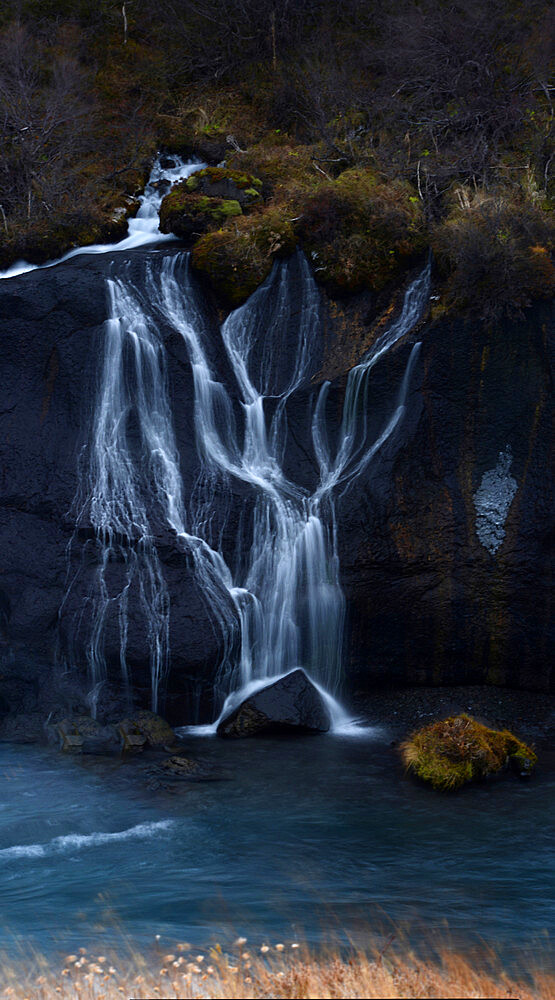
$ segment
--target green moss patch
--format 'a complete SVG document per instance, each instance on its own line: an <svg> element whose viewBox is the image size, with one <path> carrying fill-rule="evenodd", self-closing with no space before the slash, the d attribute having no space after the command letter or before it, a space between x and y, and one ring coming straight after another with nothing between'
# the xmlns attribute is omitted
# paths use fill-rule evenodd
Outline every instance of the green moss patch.
<svg viewBox="0 0 555 1000"><path fill-rule="evenodd" d="M480 779L498 772L511 760L521 774L533 771L537 759L534 751L507 730L499 731L490 729L465 714L428 725L415 732L401 746L402 757L408 770L437 790L453 790L470 781Z"/></svg>
<svg viewBox="0 0 555 1000"><path fill-rule="evenodd" d="M193 267L207 279L215 292L226 306L236 307L245 301L248 297L269 274L275 257L290 255L295 248L296 240L293 224L285 219L280 209L269 209L236 219L231 226L202 236L194 246L191 259Z"/></svg>
<svg viewBox="0 0 555 1000"><path fill-rule="evenodd" d="M261 198L262 181L250 174L219 167L208 167L194 173L182 185L185 190L190 193L198 192L212 198L216 197L238 201L244 209L259 202Z"/></svg>
<svg viewBox="0 0 555 1000"><path fill-rule="evenodd" d="M299 229L302 244L312 261L317 279L333 294L351 293L366 288L378 292L404 268L411 257L425 248L426 240L419 198L408 183L398 181L382 184L372 170L352 169L341 174L336 181L322 185L316 193L305 201Z"/></svg>
<svg viewBox="0 0 555 1000"><path fill-rule="evenodd" d="M198 235L212 228L221 227L227 220L242 215L242 207L237 199L227 199L207 196L199 193L190 193L185 182L174 188L162 201L160 212L160 226L161 232L174 234L182 238L188 238L194 235Z"/></svg>

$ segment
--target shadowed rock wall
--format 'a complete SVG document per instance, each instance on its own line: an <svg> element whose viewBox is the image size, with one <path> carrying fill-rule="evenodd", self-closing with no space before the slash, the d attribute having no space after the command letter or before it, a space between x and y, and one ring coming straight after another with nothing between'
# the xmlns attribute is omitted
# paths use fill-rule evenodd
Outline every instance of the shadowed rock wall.
<svg viewBox="0 0 555 1000"><path fill-rule="evenodd" d="M553 535L553 315L549 306L535 306L523 320L489 330L474 322L453 319L436 322L417 334L422 340L419 370L395 454L385 453L340 503L340 543L343 577L350 609L349 671L362 686L372 679L446 683L487 682L545 689L552 683L551 559ZM405 346L378 366L373 374L371 395L375 406L385 412L392 385L399 379Z"/></svg>
<svg viewBox="0 0 555 1000"><path fill-rule="evenodd" d="M552 538L552 357L549 346L553 312L545 305L530 309L525 320L491 330L463 320L439 320L417 333L422 346L403 423L386 448L337 504L342 578L348 604L346 688L367 687L382 681L462 683L483 681L542 689L550 685L550 542ZM68 578L67 548L73 532L78 457L92 413L92 395L99 371L102 329L107 310L103 279L111 273L109 259L81 257L69 264L0 282L0 624L3 654L0 682L0 713L37 710L56 685L74 710L84 698L83 655L76 645L74 678L53 669L57 644L65 641L86 598L86 588L74 591L59 617ZM212 684L222 642L195 583L188 560L161 524L157 543L171 597L171 669L167 710L188 703L192 720L198 703L209 715ZM199 468L194 443L191 371L181 337L165 330L171 401L186 498L193 488ZM298 482L313 487L316 475L307 405L317 389L318 376L292 400L288 413L291 446L286 463ZM411 344L403 343L373 369L370 386L370 433L378 433L393 409ZM144 656L144 623L130 602L129 659L138 700L146 703L150 682ZM246 491L237 486L227 515L224 545L231 552ZM332 435L340 420L345 376L336 377L328 400ZM116 622L108 623L107 654L117 687L119 654ZM322 343L335 323L347 328L350 311L336 302ZM214 359L225 369L214 324ZM314 369L327 375L325 357ZM336 343L332 370L339 369Z"/></svg>

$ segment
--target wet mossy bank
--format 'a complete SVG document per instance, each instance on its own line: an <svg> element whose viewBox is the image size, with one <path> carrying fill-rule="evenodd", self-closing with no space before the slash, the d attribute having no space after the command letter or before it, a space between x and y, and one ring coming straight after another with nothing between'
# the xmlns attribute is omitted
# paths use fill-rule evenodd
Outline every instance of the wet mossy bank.
<svg viewBox="0 0 555 1000"><path fill-rule="evenodd" d="M518 193L500 190L487 194L456 188L445 201L443 218L430 218L416 188L407 181L391 179L368 167L343 168L335 177L310 168L317 164L314 149L267 136L248 153L233 152L221 167L202 169L167 195L161 207L161 229L187 240L193 266L225 309L240 306L269 274L274 262L300 248L309 259L316 281L330 298L343 300L363 291L376 295L403 285L408 269L432 251L437 259L435 314L460 313L491 321L520 313L536 299L551 297L555 283L553 263L554 231L550 215Z"/></svg>

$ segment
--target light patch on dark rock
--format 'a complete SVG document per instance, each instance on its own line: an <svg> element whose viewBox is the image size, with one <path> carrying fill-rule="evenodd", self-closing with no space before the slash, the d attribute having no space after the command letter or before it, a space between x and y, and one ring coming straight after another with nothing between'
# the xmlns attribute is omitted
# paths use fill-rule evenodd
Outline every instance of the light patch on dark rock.
<svg viewBox="0 0 555 1000"><path fill-rule="evenodd" d="M518 483L510 474L512 459L511 447L507 445L504 451L500 452L496 467L484 473L480 486L474 496L474 503L476 510L476 532L481 543L491 554L495 554L505 538L504 525L513 499L517 490Z"/></svg>

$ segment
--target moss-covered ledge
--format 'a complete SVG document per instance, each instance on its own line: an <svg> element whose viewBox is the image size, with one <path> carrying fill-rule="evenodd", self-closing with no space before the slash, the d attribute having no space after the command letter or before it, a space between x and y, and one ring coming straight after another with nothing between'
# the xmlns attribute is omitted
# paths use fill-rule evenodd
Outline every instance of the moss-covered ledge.
<svg viewBox="0 0 555 1000"><path fill-rule="evenodd" d="M385 181L369 168L344 170L335 180L320 174L305 176L308 166L306 162L291 178L287 186L275 187L268 202L254 206L248 219L232 219L233 225L222 224L221 231L208 233L193 247L192 265L207 278L214 291L227 306L237 306L245 300L270 271L274 258L291 253L296 246L304 250L312 264L316 280L333 296L342 296L366 289L378 292L402 275L428 245L420 200L410 184L400 181ZM192 199L196 190L220 190L219 184L228 184L225 174L233 175L235 183L247 184L255 180L254 175L215 168L208 168L195 174L184 183L182 192L173 192L164 200L162 230L177 232L175 220L168 222L166 215L172 202L184 213L187 209L187 192ZM284 170L289 166L291 149L283 146Z"/></svg>
<svg viewBox="0 0 555 1000"><path fill-rule="evenodd" d="M183 184L188 192L199 191L210 197L217 197L238 200L242 207L246 207L258 202L261 198L262 186L262 181L254 175L236 170L219 167L206 167L190 176Z"/></svg>

